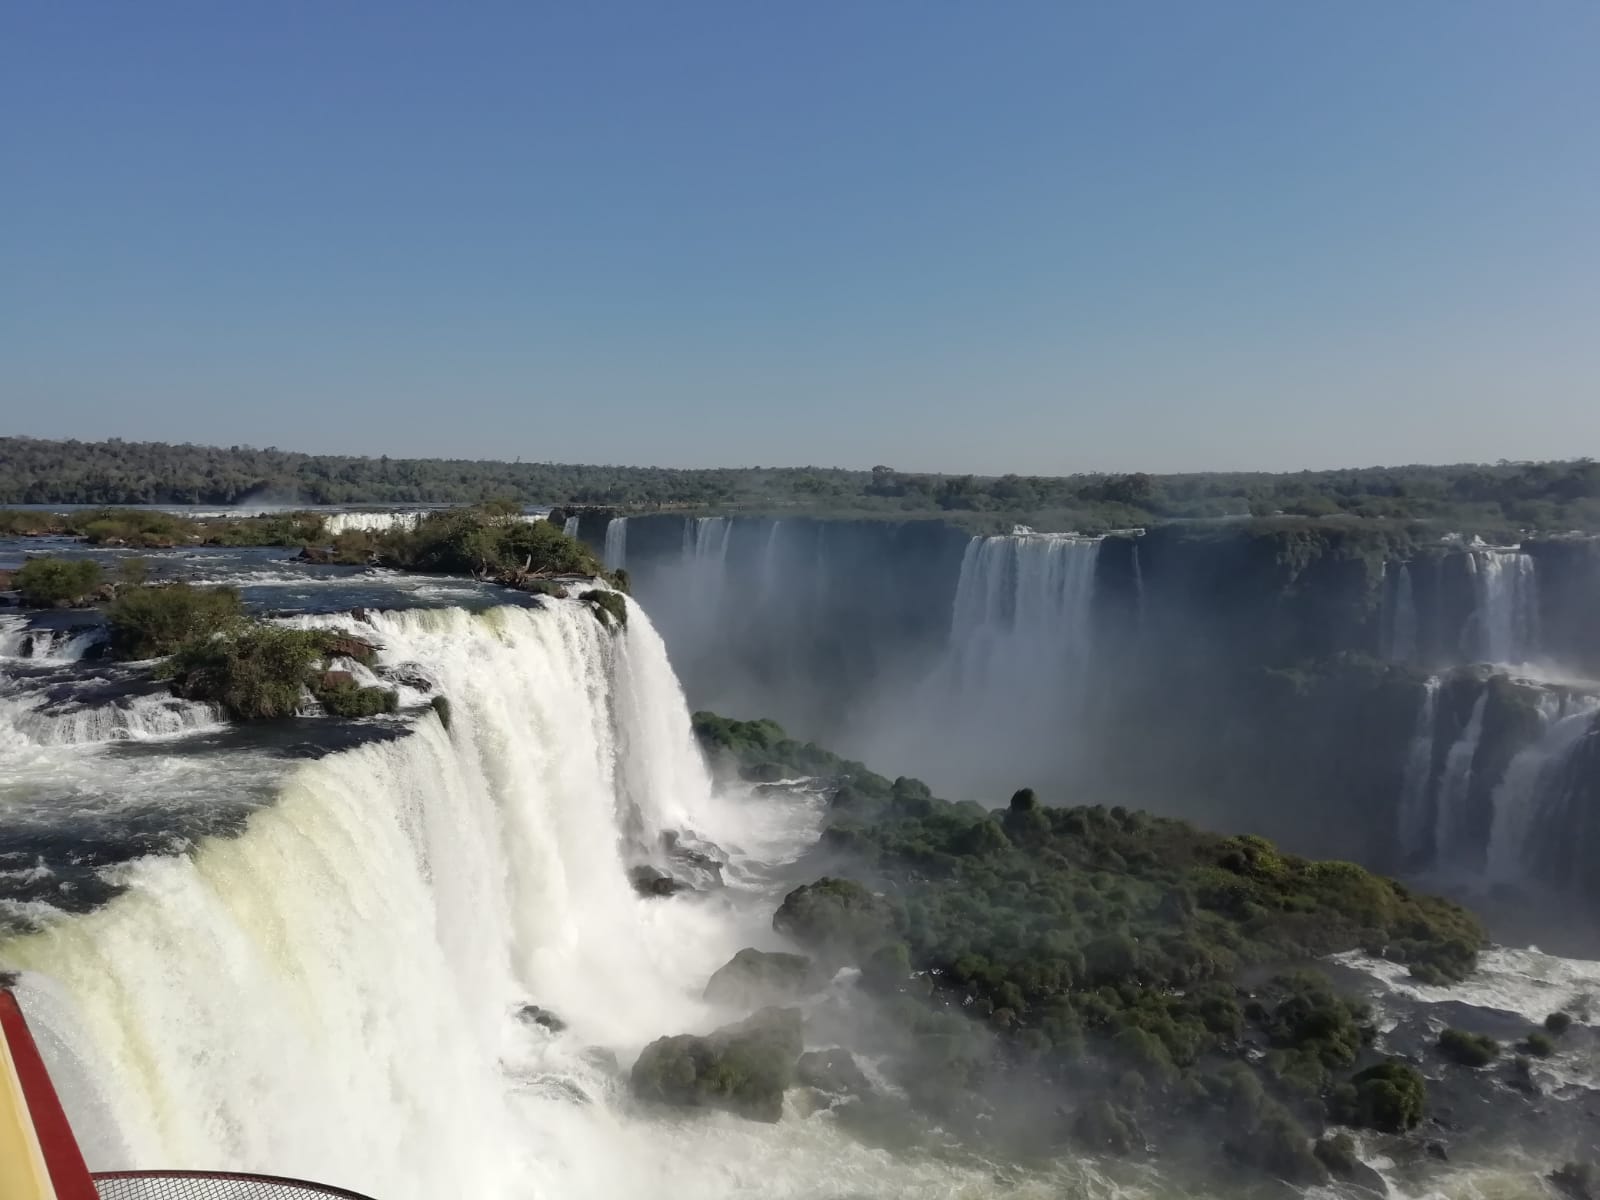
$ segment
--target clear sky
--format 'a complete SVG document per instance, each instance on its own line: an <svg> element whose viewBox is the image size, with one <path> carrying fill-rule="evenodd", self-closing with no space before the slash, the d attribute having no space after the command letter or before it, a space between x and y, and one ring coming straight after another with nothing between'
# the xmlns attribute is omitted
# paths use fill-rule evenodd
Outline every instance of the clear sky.
<svg viewBox="0 0 1600 1200"><path fill-rule="evenodd" d="M1600 5L1593 0L971 0L460 0L11 0L0 7L0 433L244 443L310 450L677 465L830 464L980 472L1301 467L1600 455Z"/></svg>

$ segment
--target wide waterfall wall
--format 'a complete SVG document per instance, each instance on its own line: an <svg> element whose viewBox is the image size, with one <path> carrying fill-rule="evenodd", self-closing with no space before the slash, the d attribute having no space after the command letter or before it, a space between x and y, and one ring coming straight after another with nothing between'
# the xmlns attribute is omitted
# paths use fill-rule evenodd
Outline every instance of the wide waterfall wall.
<svg viewBox="0 0 1600 1200"><path fill-rule="evenodd" d="M1409 530L1383 522L1174 525L1098 540L1038 536L971 538L942 523L686 518L651 514L591 527L590 538L625 546L636 592L658 617L693 703L746 717L767 716L886 769L920 774L942 791L1000 803L1016 786L1034 786L1052 798L1125 803L1267 834L1305 852L1340 854L1389 871L1424 866L1468 874L1485 869L1499 788L1516 755L1538 736L1553 690L1600 678L1599 554L1593 541L1555 540L1501 548L1456 539L1418 544ZM1496 688L1474 730L1471 716L1489 678L1532 676L1549 682Z"/></svg>
<svg viewBox="0 0 1600 1200"><path fill-rule="evenodd" d="M393 1200L444 1197L597 1197L634 1193L652 1180L621 1175L604 1105L611 1085L592 1044L629 1054L650 1037L705 1025L703 980L748 937L709 906L642 902L629 890L623 859L667 825L721 832L682 700L659 640L639 609L621 635L604 630L585 606L570 602L545 609L444 610L373 615L387 664L413 663L450 701L449 729L430 713L407 734L302 765L236 838L207 839L189 856L139 859L124 869L125 893L104 907L0 944L0 966L24 969L24 999L44 1038L94 1167L218 1167L307 1176ZM530 1001L559 1013L572 1028L559 1039L514 1017Z"/></svg>

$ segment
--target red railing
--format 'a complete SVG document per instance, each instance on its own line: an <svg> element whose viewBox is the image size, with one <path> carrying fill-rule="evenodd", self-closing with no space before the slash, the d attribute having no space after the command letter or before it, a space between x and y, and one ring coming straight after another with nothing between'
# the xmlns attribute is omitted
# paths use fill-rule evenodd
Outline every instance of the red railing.
<svg viewBox="0 0 1600 1200"><path fill-rule="evenodd" d="M313 1200L331 1198L339 1200L370 1200L365 1196L345 1189L286 1178L253 1174L174 1170L170 1171L126 1171L95 1173L93 1177L99 1200Z"/></svg>

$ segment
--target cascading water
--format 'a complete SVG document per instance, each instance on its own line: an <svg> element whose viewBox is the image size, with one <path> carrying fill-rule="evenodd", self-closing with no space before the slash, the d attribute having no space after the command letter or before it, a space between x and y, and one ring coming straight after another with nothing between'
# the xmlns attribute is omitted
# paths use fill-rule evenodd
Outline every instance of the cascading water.
<svg viewBox="0 0 1600 1200"><path fill-rule="evenodd" d="M1493 795L1493 814L1487 854L1487 876L1492 882L1525 882L1533 865L1532 839L1565 797L1563 788L1569 757L1593 727L1598 704L1594 697L1579 697L1564 706L1556 697L1547 696L1540 710L1545 733L1515 756Z"/></svg>
<svg viewBox="0 0 1600 1200"><path fill-rule="evenodd" d="M1467 723L1461 734L1448 750L1439 784L1432 844L1432 850L1437 860L1446 861L1455 848L1456 836L1470 794L1474 763L1481 739L1489 692L1486 686L1476 699Z"/></svg>
<svg viewBox="0 0 1600 1200"><path fill-rule="evenodd" d="M390 530L415 528L425 514L419 510L386 512L360 511L328 514L324 519L324 529L331 536L352 532L385 532Z"/></svg>
<svg viewBox="0 0 1600 1200"><path fill-rule="evenodd" d="M570 516L565 519L563 527L563 533L568 537L577 538L581 519L577 516Z"/></svg>
<svg viewBox="0 0 1600 1200"><path fill-rule="evenodd" d="M1026 534L972 538L961 565L945 656L914 696L915 721L906 745L887 752L918 763L937 785L974 795L983 780L961 745L951 743L950 732L959 729L984 746L985 759L1005 762L1018 781L1058 777L1072 756L1071 738L1081 718L1092 645L1092 604L1100 541L1071 535Z"/></svg>
<svg viewBox="0 0 1600 1200"><path fill-rule="evenodd" d="M1418 654L1418 618L1410 565L1402 563L1398 570L1393 593L1393 603L1388 630L1387 656L1391 661L1405 663L1416 661Z"/></svg>
<svg viewBox="0 0 1600 1200"><path fill-rule="evenodd" d="M1400 846L1410 855L1426 853L1431 847L1432 826L1429 807L1430 787L1433 777L1435 730L1441 679L1431 676L1424 685L1424 692L1407 752L1398 811L1398 834Z"/></svg>
<svg viewBox="0 0 1600 1200"><path fill-rule="evenodd" d="M1537 656L1539 645L1539 627L1537 581L1534 558L1515 550L1477 549L1467 554L1466 565L1471 575L1475 606L1466 631L1469 638L1468 652L1479 661L1494 663L1525 663Z"/></svg>
<svg viewBox="0 0 1600 1200"><path fill-rule="evenodd" d="M627 517L611 517L606 525L603 550L603 562L607 569L613 570L626 568Z"/></svg>
<svg viewBox="0 0 1600 1200"><path fill-rule="evenodd" d="M714 795L690 735L687 711L658 635L635 606L625 632L604 630L585 605L572 600L536 608L446 609L300 619L380 641L382 664L450 698L449 723L428 712L403 733L292 767L235 837L202 838L190 854L139 858L117 869L124 893L88 914L32 913L44 927L0 942L0 967L23 971L18 987L93 1167L257 1170L305 1176L391 1200L468 1196L492 1200L605 1200L663 1192L704 1197L766 1195L779 1177L789 1197L967 1195L1038 1197L1060 1193L1064 1178L1007 1180L933 1158L888 1156L844 1136L826 1113L760 1126L723 1113L678 1117L634 1111L608 1058L629 1059L649 1038L716 1026L729 1018L700 999L706 978L742 945L772 945L770 884L736 868L732 887L697 899L641 900L625 879L627 857L667 828L695 828L723 843L785 862L816 838L821 803L783 815L778 797L737 804ZM556 1033L517 1017L528 1002L560 1014L568 1028ZM236 785L204 764L215 793Z"/></svg>
<svg viewBox="0 0 1600 1200"><path fill-rule="evenodd" d="M206 841L192 858L140 859L125 870L126 894L105 907L0 945L0 962L40 973L59 1043L75 1047L75 1068L116 1104L115 1129L98 1125L89 1139L102 1166L218 1167L293 1173L362 1189L387 1200L454 1195L505 1197L606 1194L566 1188L588 1170L560 1135L566 1113L541 1129L528 1111L572 1107L571 1089L598 1097L612 1085L578 1050L591 1042L631 1052L651 1036L706 1023L697 990L742 938L710 905L649 905L634 896L624 875L621 807L636 811L647 840L667 822L716 826L709 784L690 737L687 714L659 640L636 609L630 631L616 638L575 602L546 610L429 610L371 616L388 663L416 663L452 700L450 731L429 715L407 736L327 757L296 770L238 839ZM558 1046L513 1019L516 1006L531 1000L562 1013L573 1033Z"/></svg>

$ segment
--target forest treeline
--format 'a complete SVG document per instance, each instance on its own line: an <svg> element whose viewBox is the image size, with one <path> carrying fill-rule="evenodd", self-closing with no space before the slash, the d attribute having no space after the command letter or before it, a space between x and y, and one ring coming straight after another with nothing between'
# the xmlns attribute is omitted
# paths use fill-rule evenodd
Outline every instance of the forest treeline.
<svg viewBox="0 0 1600 1200"><path fill-rule="evenodd" d="M1600 465L1592 460L1376 468L1294 473L1094 474L994 477L906 472L882 465L867 471L812 467L681 469L520 462L313 455L281 450L113 440L93 442L0 438L0 504L352 504L457 503L509 498L527 504L608 506L632 510L669 509L901 516L940 514L1093 531L1160 520L1276 515L1362 517L1436 521L1467 529L1600 529Z"/></svg>

